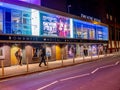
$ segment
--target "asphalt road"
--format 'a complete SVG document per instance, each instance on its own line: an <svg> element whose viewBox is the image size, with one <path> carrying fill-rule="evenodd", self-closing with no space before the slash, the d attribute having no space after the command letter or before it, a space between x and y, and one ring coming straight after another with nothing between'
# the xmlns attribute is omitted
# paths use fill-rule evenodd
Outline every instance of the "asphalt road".
<svg viewBox="0 0 120 90"><path fill-rule="evenodd" d="M110 57L108 58L104 58L104 60L99 60L91 62L81 64L73 66L57 69L52 70L38 73L22 76L11 78L3 80L0 81L0 90L120 90L120 57Z"/></svg>

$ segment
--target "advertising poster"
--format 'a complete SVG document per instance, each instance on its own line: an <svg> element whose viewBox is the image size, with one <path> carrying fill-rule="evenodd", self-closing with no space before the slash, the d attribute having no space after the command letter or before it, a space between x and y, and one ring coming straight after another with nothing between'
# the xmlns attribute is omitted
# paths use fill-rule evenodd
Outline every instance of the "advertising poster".
<svg viewBox="0 0 120 90"><path fill-rule="evenodd" d="M97 33L97 39L99 40L103 40L103 31L101 27L96 27Z"/></svg>
<svg viewBox="0 0 120 90"><path fill-rule="evenodd" d="M103 34L102 30L98 30L97 33L98 31L98 40L103 40Z"/></svg>
<svg viewBox="0 0 120 90"><path fill-rule="evenodd" d="M91 27L90 29L89 27L89 39L95 39L95 28Z"/></svg>
<svg viewBox="0 0 120 90"><path fill-rule="evenodd" d="M30 10L32 11L31 15L32 21L31 19L32 29L32 35L39 36L40 32L39 34L40 30L40 22L39 24L40 20L39 15L39 11L34 9Z"/></svg>
<svg viewBox="0 0 120 90"><path fill-rule="evenodd" d="M84 54L84 46L82 44L80 47L80 56L83 56Z"/></svg>
<svg viewBox="0 0 120 90"><path fill-rule="evenodd" d="M15 65L20 64L23 62L23 49L20 47L16 45L13 45L11 48L11 65Z"/></svg>
<svg viewBox="0 0 120 90"><path fill-rule="evenodd" d="M73 25L75 31L74 36L74 37L84 39L88 39L88 27L85 23L84 25L84 22L76 20L74 20Z"/></svg>
<svg viewBox="0 0 120 90"><path fill-rule="evenodd" d="M75 22L74 25L74 30L76 31L74 37L78 38L82 38L83 37L82 34L81 23L79 23Z"/></svg>
<svg viewBox="0 0 120 90"><path fill-rule="evenodd" d="M40 57L40 48L38 47L34 47L33 50L33 57Z"/></svg>
<svg viewBox="0 0 120 90"><path fill-rule="evenodd" d="M88 56L91 56L91 45L89 45L88 48Z"/></svg>
<svg viewBox="0 0 120 90"><path fill-rule="evenodd" d="M103 27L103 40L108 40L108 28L107 27Z"/></svg>
<svg viewBox="0 0 120 90"><path fill-rule="evenodd" d="M102 55L103 53L103 45L99 45L98 48L99 55Z"/></svg>
<svg viewBox="0 0 120 90"><path fill-rule="evenodd" d="M47 57L51 57L52 53L52 51L51 47L47 46L46 49L46 55Z"/></svg>
<svg viewBox="0 0 120 90"><path fill-rule="evenodd" d="M5 57L5 55L3 47L0 47L0 60L3 60Z"/></svg>
<svg viewBox="0 0 120 90"><path fill-rule="evenodd" d="M97 55L97 45L92 45L91 50L92 48L92 55Z"/></svg>
<svg viewBox="0 0 120 90"><path fill-rule="evenodd" d="M83 39L88 39L88 31L87 27L83 27L82 32L83 36L82 34L83 38L82 36Z"/></svg>
<svg viewBox="0 0 120 90"><path fill-rule="evenodd" d="M65 17L60 16L52 14L50 14L43 12L45 13L41 12L40 11L40 15L41 25L40 23L41 27L41 35L48 36L48 35L51 36L66 37L70 37L70 19Z"/></svg>
<svg viewBox="0 0 120 90"><path fill-rule="evenodd" d="M45 36L49 36L47 35L52 36L58 36L57 33L58 35L57 30L57 17L55 15L51 14L44 13L40 13L40 17L41 23L40 22L41 28L41 33L40 31L41 35Z"/></svg>
<svg viewBox="0 0 120 90"><path fill-rule="evenodd" d="M56 45L55 50L56 50L55 54L56 53L55 57L56 55L56 60L60 60L62 56L61 49L60 45Z"/></svg>
<svg viewBox="0 0 120 90"><path fill-rule="evenodd" d="M58 36L61 37L70 37L70 19L64 17L58 16L57 19L57 24Z"/></svg>
<svg viewBox="0 0 120 90"><path fill-rule="evenodd" d="M68 45L68 58L73 58L76 54L76 45Z"/></svg>

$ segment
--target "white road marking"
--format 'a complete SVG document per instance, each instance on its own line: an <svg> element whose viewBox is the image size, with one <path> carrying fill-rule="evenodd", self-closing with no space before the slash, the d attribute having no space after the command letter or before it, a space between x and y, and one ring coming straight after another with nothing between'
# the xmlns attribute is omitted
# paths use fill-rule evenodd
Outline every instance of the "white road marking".
<svg viewBox="0 0 120 90"><path fill-rule="evenodd" d="M118 61L114 64L117 65L119 64L119 61Z"/></svg>
<svg viewBox="0 0 120 90"><path fill-rule="evenodd" d="M100 67L99 68L101 69L111 67L116 65L114 64L110 64L112 65L108 65Z"/></svg>
<svg viewBox="0 0 120 90"><path fill-rule="evenodd" d="M97 68L90 73L92 74L99 70L99 68Z"/></svg>
<svg viewBox="0 0 120 90"><path fill-rule="evenodd" d="M108 65L97 68L91 72L89 73L79 75L75 76L62 79L59 80L59 81L55 81L42 87L36 90L41 90L51 86L59 82L60 81L62 81L60 82L72 79L84 77L84 76L88 76L95 73L96 72L100 69L106 68L118 65L120 62L118 61L114 64Z"/></svg>
<svg viewBox="0 0 120 90"><path fill-rule="evenodd" d="M108 65L99 67L100 68L97 68L91 72L89 73L79 75L75 76L62 79L61 79L57 81L55 81L44 86L37 89L35 90L42 90L55 84L59 82L60 80L61 82L64 81L69 80L77 78L79 78L83 77L88 76L95 73L96 72L100 69L106 68L118 65L120 62L120 61L116 61L118 62L115 62L115 64ZM7 80L9 79L5 80L0 81L0 82L9 81Z"/></svg>
<svg viewBox="0 0 120 90"><path fill-rule="evenodd" d="M57 83L59 81L55 81L42 87L37 89L38 90L43 90L44 89Z"/></svg>
<svg viewBox="0 0 120 90"><path fill-rule="evenodd" d="M87 74L83 74L75 76L62 79L59 81L64 81L72 79L78 78L90 75L90 73L85 73Z"/></svg>

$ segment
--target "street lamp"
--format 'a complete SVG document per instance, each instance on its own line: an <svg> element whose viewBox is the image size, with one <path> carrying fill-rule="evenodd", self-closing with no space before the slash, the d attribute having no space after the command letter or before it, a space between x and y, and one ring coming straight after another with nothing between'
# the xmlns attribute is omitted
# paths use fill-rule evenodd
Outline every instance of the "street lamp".
<svg viewBox="0 0 120 90"><path fill-rule="evenodd" d="M67 10L69 14L70 12L71 5L70 3L67 7Z"/></svg>

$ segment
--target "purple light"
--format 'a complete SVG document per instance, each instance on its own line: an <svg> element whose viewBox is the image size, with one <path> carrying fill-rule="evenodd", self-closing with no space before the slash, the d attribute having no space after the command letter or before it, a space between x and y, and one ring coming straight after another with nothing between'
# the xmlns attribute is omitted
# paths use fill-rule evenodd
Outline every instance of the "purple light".
<svg viewBox="0 0 120 90"><path fill-rule="evenodd" d="M41 5L41 0L18 0L16 1L21 1L31 3L37 5Z"/></svg>

